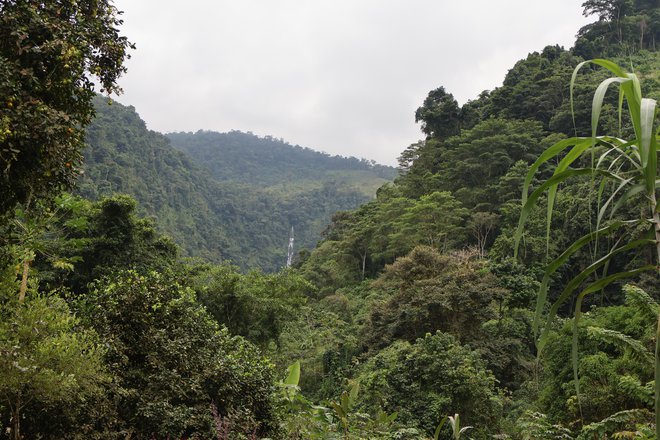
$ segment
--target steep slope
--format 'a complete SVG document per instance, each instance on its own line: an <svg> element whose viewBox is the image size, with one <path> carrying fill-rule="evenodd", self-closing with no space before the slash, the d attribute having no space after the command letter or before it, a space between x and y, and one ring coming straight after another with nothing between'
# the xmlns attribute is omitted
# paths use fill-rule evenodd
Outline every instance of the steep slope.
<svg viewBox="0 0 660 440"><path fill-rule="evenodd" d="M173 148L166 136L149 130L133 108L99 98L96 102L97 117L88 130L88 146L85 152L84 174L80 180L78 190L82 195L94 199L117 192L130 194L137 199L144 214L154 217L158 227L181 245L187 255L199 257L212 261L230 260L245 269L259 267L265 270L276 270L284 265L290 228L296 227L296 248L310 248L317 242L320 232L335 211L354 208L372 198L376 188L387 180L367 171L359 171L370 179L370 195L362 188L358 191L336 179L327 179L310 186L299 181L283 180L274 184L299 188L295 191L264 190L245 181L236 183L226 179L219 181L208 171L199 166L185 154ZM266 169L256 172L260 175L276 174ZM246 155L251 155L247 145L243 150ZM337 167L332 170L337 173L346 171ZM359 184L364 186L364 178Z"/></svg>
<svg viewBox="0 0 660 440"><path fill-rule="evenodd" d="M582 136L591 133L591 105L594 91L608 75L604 70L586 64L577 75L573 92L575 113L571 113L570 86L573 69L584 60L572 51L556 46L548 46L517 62L505 77L503 85L461 106L443 87L431 91L415 114L427 138L408 147L400 157L401 174L392 185L380 191L379 198L355 211L336 217L319 245L302 265L304 271L324 293L330 293L368 277L377 277L387 265L406 255L417 245L431 245L445 252L473 247L494 260L505 260L513 254L512 245L520 211L521 190L528 168L545 149L562 139L575 134ZM528 266L544 267L548 255L555 257L564 249L589 232L591 218L596 218L582 207L581 202L590 196L590 181L575 178L557 200L558 211L566 214L553 216L553 231L559 231L547 245L544 210L534 212L536 229L527 228L521 256ZM640 80L644 96L656 99L660 98L660 51L641 50L631 55L611 58L619 66L632 65ZM624 110L621 121L618 116L618 95L614 86L605 97L597 133L618 133L628 138L632 130L629 117ZM553 172L554 163L548 163L538 171L541 176ZM564 275L567 282L575 273L567 270ZM588 254L576 258L589 259Z"/></svg>

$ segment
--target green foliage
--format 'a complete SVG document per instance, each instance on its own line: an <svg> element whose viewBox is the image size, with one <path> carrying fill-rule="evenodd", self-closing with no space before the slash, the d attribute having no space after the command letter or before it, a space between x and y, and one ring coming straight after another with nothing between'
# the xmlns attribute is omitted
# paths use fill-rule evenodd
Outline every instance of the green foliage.
<svg viewBox="0 0 660 440"><path fill-rule="evenodd" d="M568 86L574 66L582 60L570 52L558 46L547 46L540 52L533 52L524 59L519 61L510 69L505 78L502 86L492 91L487 107L487 112L491 115L501 118L534 120L540 122L544 128L566 134L573 133L572 119L570 114L565 116L565 110L569 110L568 103ZM579 113L576 118L579 127L584 127L583 121L588 121L588 115L584 119L584 113ZM579 93L579 98L583 99L583 94Z"/></svg>
<svg viewBox="0 0 660 440"><path fill-rule="evenodd" d="M133 108L114 103L110 106L99 97L96 101L97 117L89 127L85 155L85 172L80 182L79 192L86 197L96 199L118 192L129 194L139 202L140 212L153 217L158 229L166 233L183 248L184 254L215 262L232 262L245 270L257 268L271 272L281 269L286 264L286 251L290 230L294 225L296 249L312 248L319 239L319 235L333 213L339 210L352 209L373 198L377 187L393 177L394 169L351 158L332 157L289 145L277 140L236 132L224 134L205 132L194 134L179 133L166 136L148 130ZM174 148L169 139L186 153Z"/></svg>
<svg viewBox="0 0 660 440"><path fill-rule="evenodd" d="M378 190L376 199L348 212L373 197L376 187L392 177L393 170L361 159L333 157L252 133L178 133L165 136L148 131L134 109L95 98L97 117L88 130L87 163L79 191L97 202L66 196L53 201L53 194L79 171L81 130L89 120L91 89L84 63L102 52L75 52L107 30L107 50L115 50L106 83L113 85L129 43L117 35L115 10L101 1L96 12L86 3L29 5L15 1L1 5L1 21L14 27L0 47L0 89L9 100L0 104L0 158L10 165L3 173L26 172L4 189L4 220L0 220L0 369L0 390L10 397L0 404L0 420L19 437L10 417L18 397L30 396L23 409L24 438L122 439L183 438L401 439L496 438L505 439L652 438L650 418L654 392L652 348L657 341L657 276L639 277L638 287L619 288L619 278L651 263L649 226L658 228L655 104L641 96L660 97L659 55L654 51L658 5L648 0L588 0L584 10L600 19L582 30L574 51L551 45L515 64L500 87L460 106L442 86L431 91L414 116L426 137L400 154L400 177ZM590 113L593 86L605 79L604 72L586 65L570 76L582 54L607 51L624 53L640 75L627 75L612 63L598 61L619 77L601 83ZM264 274L282 267L291 225L296 229L296 244L310 248L329 218L330 222L314 252L303 250L293 270ZM5 53L17 51L32 64L47 61L56 70L46 78L35 69L25 71ZM157 231L165 231L184 247L183 253L226 264L182 266L176 246ZM61 101L22 101L16 71L38 92ZM56 31L52 45L40 27L74 16L57 30L82 38L69 45ZM57 290L76 312L75 318L61 298L31 294L18 306L15 292ZM603 93L614 82L620 85L629 115L618 115L620 101ZM274 368L282 369L296 358L282 382L273 379ZM537 332L542 331L540 358L533 362ZM534 313L530 302L539 285L543 294ZM66 86L57 82L79 72L80 82ZM562 320L574 307L583 324ZM510 260L511 250L521 247L521 261ZM514 232L520 216L527 233ZM567 137L590 130L591 138ZM603 130L618 137L596 137ZM16 22L22 10L30 19ZM598 186L601 177L615 183ZM81 99L67 108L71 96Z"/></svg>
<svg viewBox="0 0 660 440"><path fill-rule="evenodd" d="M373 186L392 179L397 175L393 168L384 166L362 159L333 156L298 146L293 146L279 139L268 136L262 137L234 130L227 133L220 133L209 131L199 131L195 133L167 133L167 137L175 148L185 153L201 166L209 170L215 179L280 190L284 192L296 192L298 186L308 185L347 176L353 179L364 179L380 177L368 183L368 188L364 188L366 196L371 196ZM349 186L359 186L358 182L352 185L349 181Z"/></svg>
<svg viewBox="0 0 660 440"><path fill-rule="evenodd" d="M441 255L430 247L417 247L408 256L399 259L385 270L383 274L374 284L374 288L390 293L385 301L374 306L371 311L369 324L365 330L365 342L369 347L380 348L394 340L401 339L412 342L426 334L440 330L450 333L462 342L478 340L482 335L482 323L495 316L495 310L492 306L499 297L504 297L507 292L498 285L496 277L483 268L483 263L475 260L474 255L454 256Z"/></svg>
<svg viewBox="0 0 660 440"><path fill-rule="evenodd" d="M400 422L407 426L420 428L430 436L434 432L436 423L446 414L457 411L466 422L474 426L476 438L485 438L486 433L497 433L497 421L501 414L503 398L496 389L494 376L485 369L477 353L462 346L450 335L438 332L433 335L429 334L412 344L406 341L397 341L370 358L362 367L358 376L362 391L358 399L366 409L373 411L380 406L386 411L396 411Z"/></svg>
<svg viewBox="0 0 660 440"><path fill-rule="evenodd" d="M523 440L559 440L561 439L570 440L574 438L571 434L570 430L560 425L551 423L545 414L528 411L522 417L517 420L517 427Z"/></svg>
<svg viewBox="0 0 660 440"><path fill-rule="evenodd" d="M589 440L595 438L606 438L607 434L615 432L619 429L621 429L646 422L650 419L650 412L643 410L625 410L616 413L599 422L593 423L583 427L577 438L579 440ZM616 433L613 438L617 438Z"/></svg>
<svg viewBox="0 0 660 440"><path fill-rule="evenodd" d="M660 9L657 2L641 0L588 0L583 3L584 16L597 15L598 21L585 26L579 30L574 52L586 58L621 55L634 53L646 49L656 50L656 40L660 38Z"/></svg>
<svg viewBox="0 0 660 440"><path fill-rule="evenodd" d="M586 424L597 423L622 410L648 410L652 408L653 398L652 380L653 366L652 348L654 335L652 331L655 318L647 319L643 310L638 308L632 296L628 296L627 305L600 308L583 315L584 326L579 327L580 355L578 364L582 406L581 414ZM543 355L544 373L541 401L550 409L550 414L567 424L580 416L572 380L572 366L567 362L572 348L572 329L569 322L565 322L559 334L551 335Z"/></svg>
<svg viewBox="0 0 660 440"><path fill-rule="evenodd" d="M430 92L424 102L422 107L417 109L415 115L415 122L422 122L422 131L430 137L438 139L444 139L460 132L460 109L457 102L451 94L446 92L443 86Z"/></svg>
<svg viewBox="0 0 660 440"><path fill-rule="evenodd" d="M342 392L338 400L331 402L331 407L333 411L333 415L337 422L339 428L343 431L345 436L347 436L351 427L350 421L351 417L351 413L356 402L359 391L359 382L349 382L350 389Z"/></svg>
<svg viewBox="0 0 660 440"><path fill-rule="evenodd" d="M0 239L0 246L3 246L7 254L4 263L10 265L17 264L18 271L21 272L21 285L18 292L19 302L23 301L27 291L30 268L36 260L45 271L59 271L68 272L73 270L73 263L80 261L80 257L74 254L80 251L85 243L84 239L79 239L69 236L67 232L79 233L88 227L87 218L80 213L85 207L85 202L65 194L54 199L53 207L45 207L39 202L33 204L32 209L25 211L19 206L13 213L12 217L4 227L0 226L3 230L4 240Z"/></svg>
<svg viewBox="0 0 660 440"><path fill-rule="evenodd" d="M264 348L270 343L279 344L279 338L284 326L295 318L304 304L309 293L313 290L312 286L299 275L291 271L282 271L275 274L266 274L256 271L252 271L245 275L240 274L236 267L224 266L216 266L197 275L194 280L197 292L197 297L219 324L226 326L231 334L243 336L250 341Z"/></svg>
<svg viewBox="0 0 660 440"><path fill-rule="evenodd" d="M123 62L131 45L116 29L121 23L116 8L108 1L88 1L63 3L58 1L31 2L13 1L0 3L0 97L0 167L2 171L0 190L0 215L6 215L18 202L28 207L33 199L54 197L64 188L70 188L78 175L84 138L83 131L93 115L94 78L109 93L117 91L116 80L125 70Z"/></svg>
<svg viewBox="0 0 660 440"><path fill-rule="evenodd" d="M329 403L329 407L314 405L301 393L298 385L301 373L300 362L296 362L288 367L288 374L286 380L278 382L285 406L285 414L282 426L287 438L302 439L375 439L409 438L405 436L398 436L397 433L392 434L391 429L397 417L397 413L387 414L380 409L373 418L368 414L358 413L353 410L357 401L359 390L359 382L349 381L349 389L342 392L338 399Z"/></svg>
<svg viewBox="0 0 660 440"><path fill-rule="evenodd" d="M336 214L324 235L324 239L310 257L302 265L302 272L324 292L329 288L339 288L378 274L386 264L393 262L396 258L405 255L418 245L425 245L447 251L457 248L465 239L465 225L468 212L449 192L435 192L413 200L387 193L388 189L383 187L377 200L364 205L353 212Z"/></svg>
<svg viewBox="0 0 660 440"><path fill-rule="evenodd" d="M67 232L82 245L76 248L68 247L69 259L73 260L73 271L59 280L55 277L51 282L60 281L69 286L76 292L85 292L88 284L102 277L113 273L118 270L131 268L139 271L160 270L172 267L177 260L178 250L171 240L157 233L154 223L147 219L139 218L136 213L136 201L127 195L116 195L101 200L93 204L86 202L80 211L71 213L69 219L63 219L64 232ZM78 230L71 230L71 223L79 222L87 226Z"/></svg>
<svg viewBox="0 0 660 440"><path fill-rule="evenodd" d="M300 385L306 395L315 400L329 399L340 393L342 381L349 375L354 367L352 360L353 356L358 353L358 346L356 324L352 322L353 308L346 297L338 295L327 297L320 303L302 307L296 314L295 318L286 322L279 339L280 343L277 352L271 354L278 365L285 365L291 358L300 358L305 373L302 377ZM344 316L338 316L339 311Z"/></svg>
<svg viewBox="0 0 660 440"><path fill-rule="evenodd" d="M116 406L119 427L134 438L150 438L151 434L207 438L211 435L213 423L209 403L214 403L221 418L240 421L232 427L235 432L249 433L256 428L261 435L275 432L277 424L274 411L272 366L254 346L239 337L231 337L226 329L220 329L195 298L192 290L181 285L172 275L153 272L143 275L129 270L97 282L89 293L78 301L77 309L85 324L93 327L108 346L106 360L115 379L108 391Z"/></svg>
<svg viewBox="0 0 660 440"><path fill-rule="evenodd" d="M283 414L282 427L288 437L292 439L316 439L327 438L329 433L328 428L329 421L326 416L327 408L313 405L300 391L298 386L301 372L299 360L288 367L288 373L286 379L278 383L284 404Z"/></svg>
<svg viewBox="0 0 660 440"><path fill-rule="evenodd" d="M494 195L498 181L519 159L529 164L541 149L543 136L542 126L537 122L496 119L488 119L463 132L459 135L448 139L441 145L438 162L433 172L438 174L438 182L441 188L452 191L453 195L467 207L476 208L480 211L492 211L497 207Z"/></svg>
<svg viewBox="0 0 660 440"><path fill-rule="evenodd" d="M70 435L77 429L84 431L80 416L87 401L98 398L109 379L102 361L104 352L93 331L81 329L77 318L71 313L63 300L55 296L29 295L24 303L19 304L15 298L3 301L0 310L0 393L3 397L3 403L7 405L2 413L3 422L9 422L11 438L16 439L44 436L51 438ZM59 423L48 424L54 418L71 424L62 432Z"/></svg>
<svg viewBox="0 0 660 440"><path fill-rule="evenodd" d="M415 244L423 244L445 250L453 249L460 243L464 241L462 225L468 212L449 192L436 192L423 196L413 205L406 209L400 218L396 220L392 226L397 231L389 236L390 247L396 247L398 256L411 248Z"/></svg>
<svg viewBox="0 0 660 440"><path fill-rule="evenodd" d="M474 428L470 426L461 427L460 422L460 417L458 413L453 416L448 416L448 417L452 431L452 438L455 440L460 440L461 436L470 429Z"/></svg>
<svg viewBox="0 0 660 440"><path fill-rule="evenodd" d="M577 400L580 405L580 392L578 376L577 334L583 298L587 295L599 291L620 278L632 276L642 271L656 269L651 265L637 265L628 270L607 274L607 267L614 256L623 252L636 251L655 244L660 258L660 219L657 209L656 197L657 161L657 144L655 124L656 113L654 100L642 97L639 79L636 75L627 73L614 63L604 60L594 60L590 63L604 67L616 76L602 82L595 91L592 112L592 136L587 138L572 138L558 143L546 150L532 166L523 187L523 205L516 237L516 251L526 219L540 195L548 189L548 241L554 201L559 184L576 175L588 175L600 184L599 199L605 189L610 189L610 193L605 193L606 201L599 204L595 230L577 241L547 266L538 299L534 331L538 329L539 321L547 299L547 288L550 276L578 250L597 241L602 235L618 239L612 249L607 249L603 255L596 254L599 258L570 281L551 309L539 343L539 349L543 348L550 326L550 322L561 305L569 299L574 292L579 291L575 303L574 333L572 355ZM620 84L619 102L621 107L626 103L634 130L634 138L630 141L609 137L596 137L604 94L612 83ZM602 228L608 211L611 219L621 205L635 201L633 195L645 192L647 200L641 203L642 217L613 222ZM553 175L528 196L528 188L537 169L544 163L559 156L570 148L557 167ZM587 150L591 152L591 166L580 168L570 168ZM633 231L633 235L620 237L614 234L625 225L639 226L642 231ZM581 67L590 62L584 62L577 66L571 81L572 86ZM657 397L660 403L660 368L659 364ZM591 278L599 269L605 268L602 277ZM660 408L656 412L658 419L658 432L660 432ZM653 217L649 222L646 218L647 214ZM655 240L645 237L655 235Z"/></svg>

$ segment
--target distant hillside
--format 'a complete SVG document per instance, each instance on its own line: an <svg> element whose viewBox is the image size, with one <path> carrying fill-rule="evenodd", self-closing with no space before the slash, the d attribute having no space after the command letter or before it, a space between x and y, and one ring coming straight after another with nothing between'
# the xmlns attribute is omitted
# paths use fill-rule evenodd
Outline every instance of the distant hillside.
<svg viewBox="0 0 660 440"><path fill-rule="evenodd" d="M383 179L391 180L396 177L396 170L391 167L382 166L366 160L353 157L332 156L306 148L291 145L281 140L270 136L260 137L253 134L234 131L227 133L220 133L208 131L199 131L195 133L172 133L166 134L174 147L184 152L211 172L217 180L239 182L266 187L301 181L309 182L323 180L345 180L349 185L353 178ZM374 188L369 187L369 193Z"/></svg>
<svg viewBox="0 0 660 440"><path fill-rule="evenodd" d="M391 177L394 169L370 164L364 161L332 157L276 141L236 132L227 134L237 151L227 158L228 164L249 164L251 171L235 171L219 157L213 157L213 168L205 169L184 153L173 148L167 136L148 130L134 108L97 98L97 117L88 130L88 146L85 152L84 176L80 179L78 192L93 199L116 192L130 194L138 200L143 214L153 217L159 227L181 245L187 255L201 257L211 261L231 260L243 268L259 267L265 270L276 270L284 265L290 228L296 227L296 249L313 247L335 211L352 209L373 198L377 188L388 180L383 175ZM279 155L288 150L314 157L313 165L306 168L304 160L297 160L297 172L276 179L281 173L282 163L277 164L275 172L268 165L276 160L264 160L264 166L259 168L258 157L265 152L254 153L256 143L262 148L270 143L280 146ZM328 170L322 179L303 178L303 174L312 175L315 166L316 174L324 167ZM215 178L218 169L226 170L227 177ZM170 135L179 139L198 138L194 135ZM241 147L238 139L252 140ZM243 160L239 151L253 160ZM325 166L322 158L328 159Z"/></svg>

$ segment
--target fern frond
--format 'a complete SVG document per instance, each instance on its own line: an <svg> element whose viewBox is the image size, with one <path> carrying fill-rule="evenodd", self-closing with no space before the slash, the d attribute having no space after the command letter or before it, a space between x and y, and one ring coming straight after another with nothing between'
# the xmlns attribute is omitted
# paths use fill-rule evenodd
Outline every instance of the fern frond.
<svg viewBox="0 0 660 440"><path fill-rule="evenodd" d="M652 419L652 415L648 410L642 409L633 409L618 412L599 422L592 423L583 427L578 437L578 440L590 440L596 438L602 439L607 438L606 435L615 431L640 423L645 423Z"/></svg>
<svg viewBox="0 0 660 440"><path fill-rule="evenodd" d="M653 354L639 341L627 335L614 330L597 327L587 327L587 333L589 337L613 345L618 349L625 352L637 361L646 363L649 365L653 365L654 359Z"/></svg>
<svg viewBox="0 0 660 440"><path fill-rule="evenodd" d="M625 285L623 289L626 295L626 304L629 305L640 312L649 323L654 323L658 317L659 305L651 298L649 294L637 286L631 285Z"/></svg>

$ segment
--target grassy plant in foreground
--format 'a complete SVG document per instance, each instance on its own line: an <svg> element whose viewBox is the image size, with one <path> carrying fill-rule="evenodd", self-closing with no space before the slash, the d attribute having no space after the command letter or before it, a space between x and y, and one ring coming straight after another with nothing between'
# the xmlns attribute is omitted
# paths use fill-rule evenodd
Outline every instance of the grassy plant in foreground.
<svg viewBox="0 0 660 440"><path fill-rule="evenodd" d="M553 261L547 265L538 296L533 330L538 335L541 317L546 306L549 281L555 272L582 248L593 245L596 250L599 239L607 237L615 244L568 282L558 298L551 306L538 340L539 356L546 342L551 323L560 307L576 294L573 327L572 361L578 402L580 393L577 377L577 332L583 299L589 294L600 291L612 282L650 270L658 271L657 264L640 265L615 273L607 273L608 265L615 256L654 247L657 258L660 262L660 216L658 212L656 193L660 183L657 174L657 148L656 101L642 96L639 78L607 60L597 59L581 63L575 68L571 81L571 107L573 89L578 72L585 64L594 64L609 70L614 76L603 81L595 90L592 107L592 132L590 137L573 137L559 142L547 149L530 168L523 186L523 205L514 239L516 256L527 218L541 196L547 191L547 230L548 240L554 204L559 185L576 176L590 176L598 186L599 207L594 230L578 240ZM634 132L633 138L628 140L612 136L597 136L597 128L605 94L611 84L619 85L619 120L625 102ZM655 356L655 406L656 436L660 439L660 324L657 330ZM551 160L557 160L558 164L552 176L530 194L528 190L537 170ZM638 218L614 219L614 215L623 206L641 199L638 212L643 212ZM572 166L587 153L591 153L591 166L576 168ZM645 232L632 237L618 234L633 227ZM601 200L602 194L610 194L605 201Z"/></svg>

